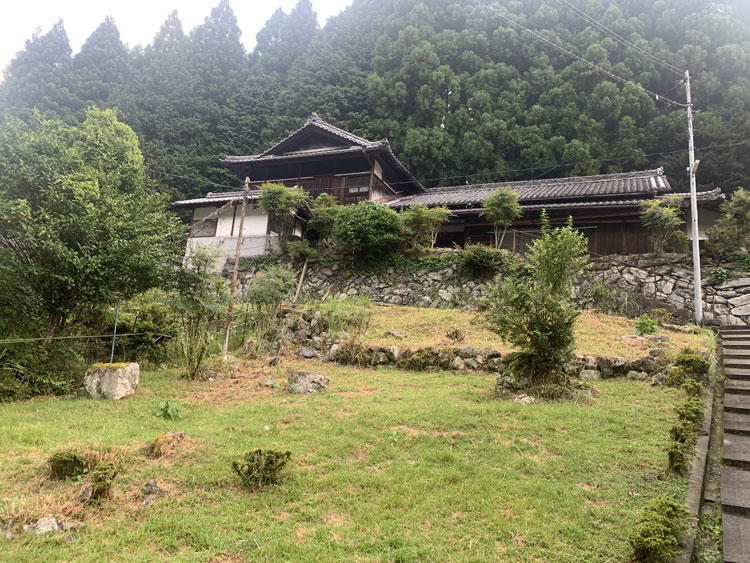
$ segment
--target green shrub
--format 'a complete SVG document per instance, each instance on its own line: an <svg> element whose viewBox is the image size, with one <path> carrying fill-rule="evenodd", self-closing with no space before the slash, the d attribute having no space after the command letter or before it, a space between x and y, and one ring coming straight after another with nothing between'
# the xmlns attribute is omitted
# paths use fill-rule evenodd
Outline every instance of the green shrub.
<svg viewBox="0 0 750 563"><path fill-rule="evenodd" d="M170 400L166 400L159 403L153 412L153 416L160 417L164 420L174 421L182 418L181 413L176 403L175 403Z"/></svg>
<svg viewBox="0 0 750 563"><path fill-rule="evenodd" d="M701 354L695 353L685 348L675 359L674 365L667 372L665 378L665 383L669 386L675 387L680 386L689 381L694 381L702 385L708 384L710 369L710 362Z"/></svg>
<svg viewBox="0 0 750 563"><path fill-rule="evenodd" d="M115 463L111 461L103 461L98 463L91 473L91 500L97 500L105 498L109 496L113 482L117 474L117 469Z"/></svg>
<svg viewBox="0 0 750 563"><path fill-rule="evenodd" d="M11 344L0 348L0 402L25 400L42 395L69 395L76 387L81 386L86 367L83 356L70 341L58 340L45 346L38 342L30 342Z"/></svg>
<svg viewBox="0 0 750 563"><path fill-rule="evenodd" d="M731 254L731 260L738 264L741 269L746 272L750 270L750 252L744 250L740 251L736 251Z"/></svg>
<svg viewBox="0 0 750 563"><path fill-rule="evenodd" d="M667 249L673 234L684 222L682 218L682 210L683 198L677 194L666 198L648 200L641 202L641 222L643 226L649 233L652 243L654 254L661 254Z"/></svg>
<svg viewBox="0 0 750 563"><path fill-rule="evenodd" d="M640 521L630 534L629 541L634 551L632 560L641 562L660 563L671 561L679 552L682 534L686 528L688 513L686 508L680 504L664 496L660 496L652 500L643 511Z"/></svg>
<svg viewBox="0 0 750 563"><path fill-rule="evenodd" d="M693 379L687 379L681 386L683 390L685 390L688 396L693 397L702 397L704 390L704 386L699 382Z"/></svg>
<svg viewBox="0 0 750 563"><path fill-rule="evenodd" d="M725 259L737 252L743 252L748 250L748 236L750 236L750 190L740 188L735 191L730 198L724 201L721 206L722 215L707 232L706 250L712 256L718 259Z"/></svg>
<svg viewBox="0 0 750 563"><path fill-rule="evenodd" d="M609 311L614 310L617 300L617 293L613 287L599 280L595 280L586 290L586 295L591 301L593 306L604 311Z"/></svg>
<svg viewBox="0 0 750 563"><path fill-rule="evenodd" d="M572 307L571 296L574 281L588 265L586 237L572 226L572 218L565 227L550 228L547 214L543 212L541 236L531 244L527 255L528 263L525 279L511 278L497 283L491 293L485 318L489 328L520 350L525 373L532 385L564 382L563 368L572 356L575 340L574 325L579 313Z"/></svg>
<svg viewBox="0 0 750 563"><path fill-rule="evenodd" d="M680 420L686 421L698 427L703 422L704 409L703 400L699 397L691 397L685 402L674 409Z"/></svg>
<svg viewBox="0 0 750 563"><path fill-rule="evenodd" d="M239 476L243 486L251 490L256 491L269 484L276 482L281 471L291 458L291 451L282 452L273 450L264 450L258 449L249 452L241 459L232 462L232 468Z"/></svg>
<svg viewBox="0 0 750 563"><path fill-rule="evenodd" d="M346 332L355 335L363 335L369 325L371 314L369 307L371 301L367 296L347 297L332 297L313 305L321 312L321 316L328 332L333 333Z"/></svg>
<svg viewBox="0 0 750 563"><path fill-rule="evenodd" d="M332 233L332 237L337 245L356 258L365 262L377 257L398 251L403 247L402 226L401 218L397 212L383 204L370 201L363 201L355 205L343 206L338 212L335 219Z"/></svg>
<svg viewBox="0 0 750 563"><path fill-rule="evenodd" d="M685 475L690 467L689 454L692 445L691 441L687 443L675 440L671 440L667 445L668 465L668 470L677 475Z"/></svg>
<svg viewBox="0 0 750 563"><path fill-rule="evenodd" d="M689 236L682 230L675 230L669 235L666 246L669 251L675 253L682 254L686 253L689 244L691 240Z"/></svg>
<svg viewBox="0 0 750 563"><path fill-rule="evenodd" d="M713 286L717 286L721 285L725 283L731 279L732 275L730 271L722 267L717 266L710 269L709 275L707 280L709 285Z"/></svg>
<svg viewBox="0 0 750 563"><path fill-rule="evenodd" d="M82 475L88 471L88 461L86 456L77 451L72 449L55 452L48 460L49 470L51 479L61 480L73 478Z"/></svg>
<svg viewBox="0 0 750 563"><path fill-rule="evenodd" d="M500 261L501 251L481 244L472 244L467 246L464 250L460 251L459 258L462 266L472 275L478 277L484 277L493 274L497 269Z"/></svg>
<svg viewBox="0 0 750 563"><path fill-rule="evenodd" d="M657 333L658 329L658 322L647 314L642 314L636 321L635 326L635 330L636 334L640 336L647 335L653 335Z"/></svg>
<svg viewBox="0 0 750 563"><path fill-rule="evenodd" d="M310 245L309 241L305 240L296 240L292 241L286 241L281 244L281 254L293 261L302 261L306 259L312 258L316 255L316 251Z"/></svg>
<svg viewBox="0 0 750 563"><path fill-rule="evenodd" d="M408 235L409 243L413 248L430 248L434 247L440 227L440 226L452 216L452 212L446 207L441 206L429 208L423 204L418 204L401 211L401 217L405 230Z"/></svg>
<svg viewBox="0 0 750 563"><path fill-rule="evenodd" d="M295 285L294 280L294 272L282 266L269 266L258 272L243 292L242 299L252 307L253 312L252 321L256 339L256 353L260 353L264 340L277 325L281 304L290 297Z"/></svg>

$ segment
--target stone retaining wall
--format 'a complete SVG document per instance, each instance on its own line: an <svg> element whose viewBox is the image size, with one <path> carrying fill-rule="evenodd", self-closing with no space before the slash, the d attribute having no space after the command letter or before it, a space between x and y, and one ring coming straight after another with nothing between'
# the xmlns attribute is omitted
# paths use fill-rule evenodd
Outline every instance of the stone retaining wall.
<svg viewBox="0 0 750 563"><path fill-rule="evenodd" d="M308 266L301 293L302 297L316 300L331 296L368 296L375 305L395 305L440 308L475 308L488 294L492 279L472 278L459 267L450 267L435 271L422 270L409 273L390 268L380 273L364 273L355 271L342 263L326 266L313 263ZM607 309L596 297L597 286L609 288L614 297L611 309L636 315L657 308L662 308L674 314L678 320L689 321L693 316L693 286L690 265L686 265L684 256L670 256L659 258L644 256L606 256L593 260L591 269L585 273L575 288L575 298L580 307ZM717 324L741 325L750 323L750 273L735 272L738 278L714 288L707 283L708 269L704 269L703 278L705 320ZM254 271L242 273L241 283L252 277ZM231 260L224 271L231 272Z"/></svg>

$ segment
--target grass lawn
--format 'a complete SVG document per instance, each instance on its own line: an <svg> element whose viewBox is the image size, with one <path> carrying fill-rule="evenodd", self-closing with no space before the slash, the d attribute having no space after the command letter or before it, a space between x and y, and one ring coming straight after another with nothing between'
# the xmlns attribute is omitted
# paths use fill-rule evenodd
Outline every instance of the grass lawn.
<svg viewBox="0 0 750 563"><path fill-rule="evenodd" d="M372 307L371 321L365 338L369 343L384 345L406 345L414 347L433 346L456 346L445 334L456 327L465 333L465 341L457 345L469 345L481 348L496 348L503 351L510 351L511 347L501 341L499 337L481 324L482 315L475 312L453 309L432 309L405 307ZM635 331L635 321L622 317L615 317L592 311L583 311L576 324L576 353L612 357L619 356L631 361L647 355L652 344L645 340L633 338ZM700 351L706 349L706 338L710 332L705 330L697 334L684 333L673 330L661 329L658 334L669 337L669 342L660 345L668 355L674 355L686 346ZM395 339L385 334L390 330L402 330L408 336L403 340Z"/></svg>
<svg viewBox="0 0 750 563"><path fill-rule="evenodd" d="M0 536L0 561L145 561L171 559L182 561L491 561L625 561L629 554L627 536L649 498L662 493L684 497L686 481L653 479L666 465L665 443L681 391L621 380L596 382L597 396L584 403L544 403L525 406L492 398L492 374L417 373L386 369L360 369L287 359L281 369L247 363L238 378L209 383L187 383L173 370L144 373L136 396L117 402L87 399L42 399L0 406L3 430L0 434L0 515L31 522L44 515L66 516L83 524L72 541L23 534L9 542ZM121 459L123 470L116 480L114 497L97 507L83 508L71 500L82 485L47 480L44 462L55 449L71 445L101 450L103 456ZM291 449L294 460L281 481L259 493L243 491L229 465L232 459L253 448ZM281 389L262 388L258 382L270 377L282 382L286 367L324 370L331 380L327 394L293 397ZM165 431L185 431L188 437L173 453L159 460L144 456L144 444ZM170 491L162 501L139 511L140 487L154 477ZM151 415L158 401L176 399L184 419L171 423Z"/></svg>

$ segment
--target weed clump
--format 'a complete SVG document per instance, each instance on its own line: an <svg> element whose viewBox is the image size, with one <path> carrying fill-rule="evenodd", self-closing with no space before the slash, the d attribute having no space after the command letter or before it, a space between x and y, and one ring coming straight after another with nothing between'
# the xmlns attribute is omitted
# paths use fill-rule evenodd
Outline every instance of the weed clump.
<svg viewBox="0 0 750 563"><path fill-rule="evenodd" d="M665 383L669 386L676 387L684 385L687 381L694 381L703 386L708 383L710 367L708 360L702 355L688 350L684 350L676 357L674 365L667 372L665 378Z"/></svg>
<svg viewBox="0 0 750 563"><path fill-rule="evenodd" d="M94 468L91 474L91 500L98 500L108 497L111 490L112 484L117 474L117 469L114 461L102 461Z"/></svg>
<svg viewBox="0 0 750 563"><path fill-rule="evenodd" d="M681 541L680 537L685 529L688 515L687 508L663 495L652 500L644 510L640 521L630 534L629 541L634 551L632 561L655 563L659 562L670 561L678 554Z"/></svg>
<svg viewBox="0 0 750 563"><path fill-rule="evenodd" d="M50 471L50 478L60 480L68 479L82 475L88 471L88 462L85 456L77 451L71 449L56 452L48 459L48 463Z"/></svg>
<svg viewBox="0 0 750 563"><path fill-rule="evenodd" d="M258 449L246 453L242 459L233 461L232 466L233 470L238 474L244 487L250 490L256 491L261 489L265 486L276 482L281 471L291 458L291 451L282 452L274 450L264 450Z"/></svg>
<svg viewBox="0 0 750 563"><path fill-rule="evenodd" d="M162 457L168 454L179 442L183 440L185 436L185 432L176 432L172 433L166 433L158 435L150 446L149 453L154 457Z"/></svg>
<svg viewBox="0 0 750 563"><path fill-rule="evenodd" d="M655 335L658 331L658 321L652 318L647 314L643 314L636 320L635 327L635 331L638 336L651 335Z"/></svg>

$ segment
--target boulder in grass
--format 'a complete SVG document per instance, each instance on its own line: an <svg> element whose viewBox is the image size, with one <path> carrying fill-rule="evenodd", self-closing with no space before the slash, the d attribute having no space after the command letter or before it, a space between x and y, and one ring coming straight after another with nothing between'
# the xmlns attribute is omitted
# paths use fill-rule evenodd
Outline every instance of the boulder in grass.
<svg viewBox="0 0 750 563"><path fill-rule="evenodd" d="M113 364L93 364L87 370L84 379L84 387L91 397L118 400L134 394L139 382L139 365L135 363L115 363Z"/></svg>
<svg viewBox="0 0 750 563"><path fill-rule="evenodd" d="M288 375L287 388L290 393L297 394L310 394L325 391L328 385L329 379L320 373L305 371L289 370Z"/></svg>

